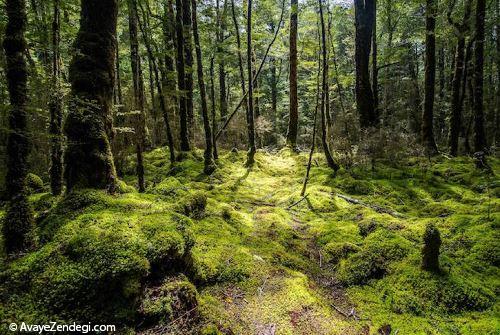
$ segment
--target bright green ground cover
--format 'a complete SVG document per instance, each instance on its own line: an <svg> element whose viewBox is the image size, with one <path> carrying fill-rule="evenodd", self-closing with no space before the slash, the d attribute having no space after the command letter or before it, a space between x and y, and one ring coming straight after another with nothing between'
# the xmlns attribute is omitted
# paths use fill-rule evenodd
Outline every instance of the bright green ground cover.
<svg viewBox="0 0 500 335"><path fill-rule="evenodd" d="M118 194L112 196L98 191L83 191L58 200L45 193L33 194L32 200L37 212L39 249L10 263L0 262L0 319L7 324L13 321L39 322L53 320L124 324L123 331L132 333L136 328L147 329L182 316L176 309L190 310L199 301L197 326L190 329L207 334L257 334L274 327L277 334L376 334L379 327L388 324L399 334L499 334L500 250L500 185L496 176L477 171L470 159L415 159L393 166L379 162L375 170L359 167L341 171L334 179L318 154L312 170L307 199L298 203L307 156L283 151L277 154L258 153L256 166L250 172L243 167L245 153L224 153L212 177L203 176L201 154L192 155L172 168L168 163L166 150L158 149L146 155L147 194L138 194L130 185L134 184L132 160ZM424 228L429 221L435 223L442 235L441 274L430 274L420 270L420 253ZM491 159L494 175L500 174L500 161ZM338 195L363 201L365 205L350 203Z"/></svg>

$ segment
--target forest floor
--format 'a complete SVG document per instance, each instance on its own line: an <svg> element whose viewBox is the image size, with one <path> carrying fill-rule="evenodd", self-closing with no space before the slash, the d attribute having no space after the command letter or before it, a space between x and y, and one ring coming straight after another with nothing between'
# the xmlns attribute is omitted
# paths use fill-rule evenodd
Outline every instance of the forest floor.
<svg viewBox="0 0 500 335"><path fill-rule="evenodd" d="M126 166L117 196L95 191L82 191L64 198L55 198L43 192L31 196L37 214L39 249L11 262L0 262L0 318L1 322L57 320L124 324L123 332L151 334L179 333L224 334L386 334L391 329L391 334L499 334L500 306L498 296L500 289L500 208L499 161L491 158L492 174L477 171L469 158L411 159L397 165L380 162L374 168L358 166L332 176L320 155L315 156L306 198L300 196L307 158L306 154L295 154L285 150L274 154L259 151L256 164L250 171L243 167L245 153L224 152L213 175L208 177L201 174L203 165L201 152L192 154L172 168L167 161L168 154L163 148L146 154L147 192L141 195L128 185L135 184L133 157ZM441 274L431 274L420 269L422 238L425 224L434 222L441 232Z"/></svg>

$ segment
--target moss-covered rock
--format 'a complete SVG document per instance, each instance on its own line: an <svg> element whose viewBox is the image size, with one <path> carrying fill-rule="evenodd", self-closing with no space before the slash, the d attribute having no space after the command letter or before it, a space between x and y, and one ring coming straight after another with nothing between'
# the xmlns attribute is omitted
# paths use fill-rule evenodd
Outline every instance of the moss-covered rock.
<svg viewBox="0 0 500 335"><path fill-rule="evenodd" d="M194 285L190 283L185 276L167 278L163 283L156 287L150 287L146 288L143 294L138 311L142 320L142 326L165 324L186 313L195 313L195 309L198 305L198 293Z"/></svg>
<svg viewBox="0 0 500 335"><path fill-rule="evenodd" d="M42 179L37 175L32 173L28 173L25 180L26 184L27 190L30 193L38 193L43 191L44 189L44 183Z"/></svg>

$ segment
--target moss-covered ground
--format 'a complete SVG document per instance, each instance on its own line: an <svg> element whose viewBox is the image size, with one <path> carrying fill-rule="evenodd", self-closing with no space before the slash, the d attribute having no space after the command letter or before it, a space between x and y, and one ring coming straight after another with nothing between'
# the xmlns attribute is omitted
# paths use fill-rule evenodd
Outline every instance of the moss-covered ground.
<svg viewBox="0 0 500 335"><path fill-rule="evenodd" d="M118 324L123 333L280 334L378 334L380 328L399 334L499 334L500 252L500 209L499 160L490 159L493 173L477 171L471 159L413 159L403 162L378 162L374 168L357 166L332 176L321 155L315 156L306 198L300 197L307 156L284 151L274 154L259 152L252 170L244 168L245 153L223 153L215 173L209 177L203 175L202 153L193 153L174 167L170 166L166 150L158 149L146 154L147 192L141 195L135 191L134 165L132 156L117 195L109 195L99 191L81 191L62 198L54 198L46 193L36 193L30 196L37 214L38 249L12 261L0 260L0 320L7 325L11 322L73 321ZM440 273L435 274L420 270L422 237L426 224L433 222L441 232Z"/></svg>

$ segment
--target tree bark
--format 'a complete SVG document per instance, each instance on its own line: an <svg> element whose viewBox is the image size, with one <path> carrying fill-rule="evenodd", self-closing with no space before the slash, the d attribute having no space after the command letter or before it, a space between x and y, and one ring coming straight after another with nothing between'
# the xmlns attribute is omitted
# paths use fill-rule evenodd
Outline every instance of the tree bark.
<svg viewBox="0 0 500 335"><path fill-rule="evenodd" d="M438 152L434 137L433 126L433 117L435 94L435 80L436 70L435 47L435 30L437 10L435 0L426 0L426 37L425 60L425 87L424 110L422 120L422 142L429 156L436 155Z"/></svg>
<svg viewBox="0 0 500 335"><path fill-rule="evenodd" d="M205 84L204 79L203 72L202 53L200 45L200 41L198 33L196 0L191 0L192 8L192 24L194 40L196 52L197 66L198 84L200 92L202 114L205 136L205 144L206 144L204 156L204 170L205 174L211 174L214 170L215 166L213 160L212 132L209 119Z"/></svg>
<svg viewBox="0 0 500 335"><path fill-rule="evenodd" d="M215 91L214 68L214 57L211 57L210 62L210 85L211 107L211 111L212 131L213 157L216 161L218 158L218 154L216 138L215 131L217 127L216 112L216 102Z"/></svg>
<svg viewBox="0 0 500 335"><path fill-rule="evenodd" d="M450 155L455 156L458 154L458 145L460 132L462 125L463 99L462 98L462 81L464 81L465 65L465 35L468 29L468 22L470 15L472 2L471 0L467 0L464 13L464 18L460 24L453 21L451 15L453 8L452 6L448 13L448 20L450 24L454 26L457 37L457 44L454 64L455 64L452 82L452 94L451 107L450 124L449 139Z"/></svg>
<svg viewBox="0 0 500 335"><path fill-rule="evenodd" d="M245 96L246 94L246 82L244 73L243 58L241 51L241 43L238 20L236 16L235 5L234 0L231 0L232 16L233 21L235 29L236 39L237 44L238 64L240 75L240 79L242 91L242 94ZM245 98L244 101L245 110L247 110L248 106L247 102ZM221 102L222 104L222 99Z"/></svg>
<svg viewBox="0 0 500 335"><path fill-rule="evenodd" d="M225 119L227 117L228 109L227 96L226 79L225 60L224 49L222 45L224 41L225 25L225 17L227 6L227 1L224 1L224 5L222 13L220 11L219 4L219 0L217 0L217 20L218 24L217 29L217 51L218 59L219 93L220 115L221 119Z"/></svg>
<svg viewBox="0 0 500 335"><path fill-rule="evenodd" d="M53 91L49 102L50 120L49 130L51 145L51 163L49 171L51 190L52 194L56 196L62 194L63 180L63 136L62 132L63 110L63 94L60 82L60 0L53 0L53 10L54 8L52 27L52 79Z"/></svg>
<svg viewBox="0 0 500 335"><path fill-rule="evenodd" d="M255 139L254 113L253 102L253 93L254 81L252 73L252 28L252 0L248 0L247 9L247 64L248 86L248 97L247 101L248 105L247 114L248 145L249 148L247 156L246 167L252 167L255 161L254 158L256 152Z"/></svg>
<svg viewBox="0 0 500 335"><path fill-rule="evenodd" d="M138 188L141 193L145 191L144 167L143 160L143 154L145 143L145 97L143 76L139 49L137 19L138 18L136 0L128 0L129 29L130 45L130 58L134 92L134 111L133 116L134 120L135 140L137 163L136 171L138 180Z"/></svg>
<svg viewBox="0 0 500 335"><path fill-rule="evenodd" d="M185 84L186 96L187 124L185 125L188 138L194 124L193 94L193 64L192 41L191 34L192 30L191 23L192 25L191 12L191 4L190 0L182 0L183 7L182 11L182 15L184 31L183 35L184 41L185 69ZM188 141L187 147L190 146ZM180 122L183 122L182 117Z"/></svg>
<svg viewBox="0 0 500 335"><path fill-rule="evenodd" d="M169 148L169 153L171 164L175 164L175 150L172 132L171 130L169 117L169 111L166 105L166 101L162 85L159 74L159 68L157 64L153 49L152 43L147 33L146 28L149 32L149 27L145 27L141 21L138 16L137 22L139 26L148 55L150 62L152 73L154 76L154 82L158 91L160 108L162 112L165 125L166 129L167 143Z"/></svg>
<svg viewBox="0 0 500 335"><path fill-rule="evenodd" d="M336 173L340 168L334 160L332 156L328 145L327 136L326 107L326 91L328 87L327 83L328 77L328 70L327 61L328 63L325 26L323 12L323 7L322 0L318 0L320 16L321 26L322 63L323 67L322 76L321 106L322 137L322 144L326 160L329 167Z"/></svg>
<svg viewBox="0 0 500 335"><path fill-rule="evenodd" d="M483 94L484 56L485 30L486 0L477 0L476 7L476 17L474 59L474 148L475 152L487 152L487 147L484 123L483 98Z"/></svg>
<svg viewBox="0 0 500 335"><path fill-rule="evenodd" d="M183 2L190 0L176 0L176 15L177 59L177 76L178 88L180 92L179 103L180 129L180 151L189 151L190 149L188 131L188 103L186 95L187 88L186 83L185 54L184 50L185 44L184 40L183 11Z"/></svg>
<svg viewBox="0 0 500 335"><path fill-rule="evenodd" d="M372 86L370 82L369 65L372 37L375 15L375 4L374 0L355 0L355 17L356 27L355 50L356 72L356 100L357 110L359 114L361 128L365 128L377 126L379 122L378 118L375 112L374 99L373 97Z"/></svg>
<svg viewBox="0 0 500 335"><path fill-rule="evenodd" d="M27 19L25 0L7 0L5 4L8 21L6 27L3 44L6 60L6 72L7 82L10 98L9 129L7 144L7 164L6 185L9 202L2 230L4 238L4 247L7 254L15 253L27 250L34 246L32 231L34 227L34 219L32 210L28 200L25 182L28 170L29 136L27 125L28 117L26 108L27 102L27 85L28 75L25 57L26 42L25 35Z"/></svg>
<svg viewBox="0 0 500 335"><path fill-rule="evenodd" d="M377 4L376 0L372 0L374 1L374 17L373 21L372 42L372 84L373 100L374 112L377 119L379 116L379 101L378 78L378 55L377 32L377 22L376 18L377 10Z"/></svg>
<svg viewBox="0 0 500 335"><path fill-rule="evenodd" d="M71 99L69 113L65 123L65 130L68 140L67 149L65 155L65 177L68 190L76 188L107 188L111 191L115 189L116 175L110 144L110 138L112 134L112 120L111 113L113 90L115 79L116 32L118 8L117 0L82 0L81 5L81 16L80 27L75 44L77 51L70 66Z"/></svg>
<svg viewBox="0 0 500 335"><path fill-rule="evenodd" d="M298 20L298 0L291 0L290 27L290 37L289 41L290 45L289 50L289 60L290 64L289 77L289 118L287 136L287 145L293 149L296 149L297 145L298 127L298 102L297 79L297 66L298 62L297 51L297 42Z"/></svg>

